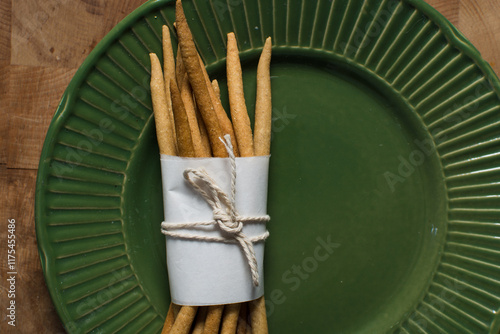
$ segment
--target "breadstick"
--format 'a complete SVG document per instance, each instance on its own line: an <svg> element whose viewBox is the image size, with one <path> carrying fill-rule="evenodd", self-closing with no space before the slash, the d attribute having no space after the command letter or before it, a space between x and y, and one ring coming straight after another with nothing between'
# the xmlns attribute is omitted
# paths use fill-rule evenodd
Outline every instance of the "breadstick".
<svg viewBox="0 0 500 334"><path fill-rule="evenodd" d="M224 310L221 330L220 333L223 334L234 334L236 333L239 314L240 313L241 303L236 303L238 304L229 304L225 305Z"/></svg>
<svg viewBox="0 0 500 334"><path fill-rule="evenodd" d="M254 141L255 155L260 156L270 154L271 131L272 119L271 89L270 74L271 46L271 37L268 37L263 48L260 59L259 60L257 72L257 86L256 99L255 116Z"/></svg>
<svg viewBox="0 0 500 334"><path fill-rule="evenodd" d="M173 325L175 320L173 311L172 307L169 307L169 308L164 324L161 334L168 334L170 331Z"/></svg>
<svg viewBox="0 0 500 334"><path fill-rule="evenodd" d="M163 64L165 80L169 82L171 78L175 76L175 71L176 66L173 51L170 32L168 26L164 25L162 27L162 36L163 58Z"/></svg>
<svg viewBox="0 0 500 334"><path fill-rule="evenodd" d="M190 330L196 314L198 307L196 306L183 306L180 311L172 328L169 334L188 334Z"/></svg>
<svg viewBox="0 0 500 334"><path fill-rule="evenodd" d="M226 36L228 37L227 48L227 59L226 63L228 88L231 116L241 157L247 157L254 156L253 140L249 117L246 109L243 87L242 73L238 49L234 33L230 33Z"/></svg>
<svg viewBox="0 0 500 334"><path fill-rule="evenodd" d="M219 329L222 315L224 306L222 305L213 305L208 307L207 315L204 328L204 334L214 334L219 332Z"/></svg>
<svg viewBox="0 0 500 334"><path fill-rule="evenodd" d="M166 83L170 82L170 78L175 74L175 65L171 40L169 28L165 24L162 27L162 36L163 58L164 78L164 82ZM176 136L174 122L172 106L171 97L170 91L166 91L166 99L168 110L168 116L171 126L170 130L168 131L172 131L174 140L176 139ZM165 85L166 89L169 85ZM176 146L176 140L175 143Z"/></svg>
<svg viewBox="0 0 500 334"><path fill-rule="evenodd" d="M218 99L220 100L220 89L217 79L215 79L211 81L212 85L212 86L215 94Z"/></svg>
<svg viewBox="0 0 500 334"><path fill-rule="evenodd" d="M208 136L207 130L200 113L197 107L196 103L194 103L195 110L198 124L199 126L200 133L202 144L204 148L204 151L208 153L209 156L212 156L212 153ZM194 101L194 96L193 99Z"/></svg>
<svg viewBox="0 0 500 334"><path fill-rule="evenodd" d="M173 308L174 318L178 318L177 317L182 307L181 305L175 304L171 302L171 307Z"/></svg>
<svg viewBox="0 0 500 334"><path fill-rule="evenodd" d="M171 78L170 83L175 123L177 136L177 140L179 152L179 156L188 157L195 157L195 153L192 140L191 131L187 115L182 99L174 78Z"/></svg>
<svg viewBox="0 0 500 334"><path fill-rule="evenodd" d="M150 54L151 64L151 93L153 104L154 113L157 132L157 139L161 154L176 155L175 138L174 133L170 130L174 128L168 116L168 106L166 96L166 91L164 82L164 78L161 72L161 67L158 57L154 53ZM167 314L162 332L162 334L166 334L170 332L180 307L178 305L171 303Z"/></svg>
<svg viewBox="0 0 500 334"><path fill-rule="evenodd" d="M183 65L182 58L182 53L178 49L176 60L176 66L175 75L177 84L180 88L182 85L182 81L183 83L184 76L186 73L185 69Z"/></svg>
<svg viewBox="0 0 500 334"><path fill-rule="evenodd" d="M170 331L180 310L180 306L176 304L172 303L171 303L168 310L164 325L161 334L168 334Z"/></svg>
<svg viewBox="0 0 500 334"><path fill-rule="evenodd" d="M182 6L181 0L177 0L176 5L176 25L178 38L184 66L188 75L191 86L195 95L196 101L205 124L207 128L208 134L212 149L213 155L217 157L227 157L227 153L224 144L219 138L223 138L223 134L209 94L198 58L197 52Z"/></svg>
<svg viewBox="0 0 500 334"><path fill-rule="evenodd" d="M165 87L161 66L158 57L153 53L150 54L151 64L151 80L150 84L151 88L151 94L155 120L157 136L160 152L161 154L176 155L176 151L174 135L170 129L173 127L168 117L168 109L166 100Z"/></svg>
<svg viewBox="0 0 500 334"><path fill-rule="evenodd" d="M238 147L237 142L232 124L227 115L222 105L220 97L220 88L217 80L215 78L211 83L213 90L213 94L211 93L211 97L214 102L214 105L223 129L223 132L230 135L233 146L233 150L236 157L239 157L240 155ZM207 73L206 75L206 80L209 80Z"/></svg>
<svg viewBox="0 0 500 334"><path fill-rule="evenodd" d="M268 329L266 313L264 296L250 302L250 307L251 327L253 333L264 334L268 334Z"/></svg>
<svg viewBox="0 0 500 334"><path fill-rule="evenodd" d="M207 157L211 156L209 151L207 151L203 145L196 115L193 99L191 88L189 84L189 80L186 73L180 90L182 100L184 104L190 128L194 151L196 157Z"/></svg>
<svg viewBox="0 0 500 334"><path fill-rule="evenodd" d="M271 93L270 72L271 46L271 38L267 37L259 62L257 72L257 95L256 99L254 136L255 144L255 155L269 155L270 151L272 116ZM268 333L268 329L264 295L257 300L250 302L251 318L251 327L253 333Z"/></svg>
<svg viewBox="0 0 500 334"><path fill-rule="evenodd" d="M203 334L204 328L207 312L208 307L204 306L203 307L199 307L197 315L195 319L195 322L193 326L193 330L192 330L191 334Z"/></svg>
<svg viewBox="0 0 500 334"><path fill-rule="evenodd" d="M241 306L239 315L238 320L236 334L246 334L247 330L248 322L247 320L248 316L248 303L242 303Z"/></svg>
<svg viewBox="0 0 500 334"><path fill-rule="evenodd" d="M237 142L234 131L233 126L224 109L221 102L220 97L218 97L214 89L204 65L200 56L199 58L200 66L201 66L207 87L216 113L222 130L224 134L228 134L230 135L234 153L236 157L240 156L238 147Z"/></svg>

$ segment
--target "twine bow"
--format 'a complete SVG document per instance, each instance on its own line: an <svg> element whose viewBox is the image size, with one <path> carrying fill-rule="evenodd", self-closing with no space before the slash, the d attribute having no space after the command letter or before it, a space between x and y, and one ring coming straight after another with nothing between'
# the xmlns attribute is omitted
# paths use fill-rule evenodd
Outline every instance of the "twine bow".
<svg viewBox="0 0 500 334"><path fill-rule="evenodd" d="M171 223L163 222L161 225L163 234L171 237L188 239L193 240L232 243L238 243L246 258L250 269L253 283L255 286L259 286L259 275L256 257L253 245L254 243L266 240L269 235L268 231L258 236L252 237L247 237L243 232L244 223L265 223L271 219L268 215L257 217L250 217L240 216L237 211L235 203L236 187L236 163L230 138L227 134L223 142L229 155L231 167L231 193L229 197L216 183L209 175L204 168L193 169L189 168L184 171L183 176L193 189L199 193L213 210L213 220L208 222L176 223ZM216 225L223 233L223 237L207 236L200 236L176 232L172 232L172 230L198 227Z"/></svg>

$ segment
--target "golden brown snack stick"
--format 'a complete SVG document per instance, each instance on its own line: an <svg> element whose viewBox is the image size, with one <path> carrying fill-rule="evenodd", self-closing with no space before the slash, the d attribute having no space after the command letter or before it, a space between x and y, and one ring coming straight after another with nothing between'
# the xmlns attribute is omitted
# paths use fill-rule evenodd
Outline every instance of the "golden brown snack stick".
<svg viewBox="0 0 500 334"><path fill-rule="evenodd" d="M157 138L161 154L176 155L175 139L171 129L173 127L168 116L168 108L166 100L165 87L161 66L158 57L153 53L150 54L151 64L151 80L150 84L151 88L151 94L155 120L156 126Z"/></svg>
<svg viewBox="0 0 500 334"><path fill-rule="evenodd" d="M176 305L178 304L171 303L171 305L173 305L174 318L177 318L177 316L180 311L182 306L180 305Z"/></svg>
<svg viewBox="0 0 500 334"><path fill-rule="evenodd" d="M208 154L210 156L212 156L212 153L208 136L207 130L202 118L201 114L200 114L198 109L196 103L194 103L196 115L199 127L200 133L201 138L204 149ZM194 96L193 99L194 101Z"/></svg>
<svg viewBox="0 0 500 334"><path fill-rule="evenodd" d="M212 86L214 90L216 96L220 101L220 89L217 79L213 79L215 80L212 80Z"/></svg>
<svg viewBox="0 0 500 334"><path fill-rule="evenodd" d="M255 115L254 138L254 147L256 156L270 155L271 130L272 120L271 87L270 76L271 45L271 37L268 37L263 48L260 59L259 60L257 72L257 85L256 100Z"/></svg>
<svg viewBox="0 0 500 334"><path fill-rule="evenodd" d="M175 78L171 78L170 82L170 86L171 90L175 124L177 137L178 151L178 155L184 157L195 157L195 153L192 139L190 126L186 111L179 91L177 86L175 83Z"/></svg>
<svg viewBox="0 0 500 334"><path fill-rule="evenodd" d="M171 307L170 307L167 314L161 334L168 334L170 331L173 325L175 320L174 315L174 313Z"/></svg>
<svg viewBox="0 0 500 334"><path fill-rule="evenodd" d="M163 66L164 70L165 82L169 82L171 78L175 76L175 71L176 67L171 40L170 30L169 30L168 26L164 25L162 27L162 37L163 59Z"/></svg>
<svg viewBox="0 0 500 334"><path fill-rule="evenodd" d="M206 317L208 308L207 306L203 306L198 308L198 313L197 313L191 334L203 334Z"/></svg>
<svg viewBox="0 0 500 334"><path fill-rule="evenodd" d="M259 298L250 302L249 301L252 333L264 334L268 334L268 329L266 313L264 296Z"/></svg>
<svg viewBox="0 0 500 334"><path fill-rule="evenodd" d="M175 75L177 84L180 88L182 85L182 81L183 83L184 76L186 73L185 69L183 65L182 58L182 53L178 49L176 60L177 66L176 64Z"/></svg>
<svg viewBox="0 0 500 334"><path fill-rule="evenodd" d="M180 309L180 306L176 304L172 303L171 302L167 313L167 315L164 324L161 334L168 334L173 326L173 325L178 314Z"/></svg>
<svg viewBox="0 0 500 334"><path fill-rule="evenodd" d="M198 58L198 54L183 10L181 1L177 0L176 5L176 25L178 38L184 66L188 74L190 83L194 93L201 114L207 129L213 155L217 157L227 157L227 152L223 143L219 138L223 138L223 134L209 94Z"/></svg>
<svg viewBox="0 0 500 334"><path fill-rule="evenodd" d="M215 334L219 332L219 329L224 306L222 305L213 305L208 307L207 315L204 328L204 334Z"/></svg>
<svg viewBox="0 0 500 334"><path fill-rule="evenodd" d="M165 84L166 83L170 82L170 78L175 74L175 65L171 40L169 28L165 24L162 28L162 38L163 58L164 80ZM170 131L172 131L174 140L176 141L176 136L174 122L172 106L170 90L167 90L166 91L166 99L168 110L168 115L171 126ZM165 85L166 89L167 89L168 85ZM177 144L175 141L175 145Z"/></svg>
<svg viewBox="0 0 500 334"><path fill-rule="evenodd" d="M248 318L248 303L242 303L241 306L239 315L238 320L236 333L239 334L247 334Z"/></svg>
<svg viewBox="0 0 500 334"><path fill-rule="evenodd" d="M237 303L235 304L228 304L224 306L224 309L222 322L220 334L234 334L236 333L239 314L240 313L241 303Z"/></svg>
<svg viewBox="0 0 500 334"><path fill-rule="evenodd" d="M238 49L234 33L228 33L226 69L227 67L227 80L230 106L231 116L240 154L243 157L247 157L254 156L253 138L250 123L250 121L245 103L243 87L242 73Z"/></svg>
<svg viewBox="0 0 500 334"><path fill-rule="evenodd" d="M209 157L211 152L207 152L202 142L201 137L200 131L196 115L192 93L187 74L185 74L180 91L182 100L183 101L190 128L194 152L196 157Z"/></svg>
<svg viewBox="0 0 500 334"><path fill-rule="evenodd" d="M240 156L236 137L234 131L233 126L222 105L220 98L216 94L204 65L200 56L199 58L200 66L201 66L207 87L216 113L224 135L229 133L233 147L233 151L236 157Z"/></svg>
<svg viewBox="0 0 500 334"><path fill-rule="evenodd" d="M180 310L173 326L169 334L189 334L191 327L196 315L198 307L196 306L183 306Z"/></svg>

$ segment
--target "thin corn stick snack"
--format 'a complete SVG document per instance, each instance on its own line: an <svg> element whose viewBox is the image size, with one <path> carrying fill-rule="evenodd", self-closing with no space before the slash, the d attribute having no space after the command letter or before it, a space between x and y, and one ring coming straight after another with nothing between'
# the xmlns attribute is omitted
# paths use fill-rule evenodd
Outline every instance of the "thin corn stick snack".
<svg viewBox="0 0 500 334"><path fill-rule="evenodd" d="M160 228L166 239L171 303L165 321L162 333L235 334L268 333L262 275L264 242L268 236L266 222L270 219L265 212L267 199L267 178L270 148L271 116L270 72L271 40L267 38L259 61L255 117L255 135L252 131L244 96L242 71L236 39L233 33L228 34L226 69L231 119L225 111L217 79L211 81L196 47L183 10L181 1L177 0L175 25L178 41L177 57L173 53L169 27L163 26L163 72L157 56L151 53L151 92L161 158L165 219Z"/></svg>

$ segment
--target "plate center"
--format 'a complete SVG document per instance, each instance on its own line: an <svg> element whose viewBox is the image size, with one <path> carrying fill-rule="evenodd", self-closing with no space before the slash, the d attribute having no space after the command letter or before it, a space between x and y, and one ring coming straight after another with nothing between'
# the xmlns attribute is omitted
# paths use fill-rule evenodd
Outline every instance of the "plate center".
<svg viewBox="0 0 500 334"><path fill-rule="evenodd" d="M269 316L275 318L269 323L279 325L279 330L286 332L318 332L335 324L335 332L384 332L396 325L420 300L437 265L445 231L446 213L446 197L441 168L431 137L417 117L397 94L368 80L371 74L358 69L356 74L347 67L310 60L297 62L292 58L275 58L272 69L273 101L273 135L270 180L269 209L272 220L269 226L271 235L266 246L266 292ZM319 311L300 323L285 321L308 313L313 302Z"/></svg>

